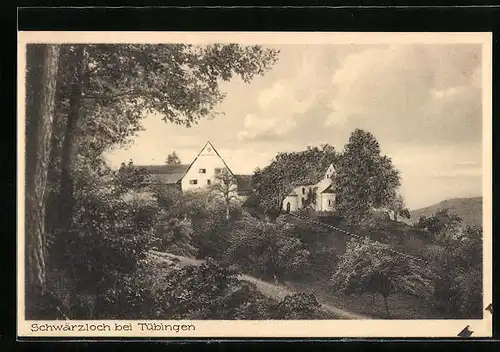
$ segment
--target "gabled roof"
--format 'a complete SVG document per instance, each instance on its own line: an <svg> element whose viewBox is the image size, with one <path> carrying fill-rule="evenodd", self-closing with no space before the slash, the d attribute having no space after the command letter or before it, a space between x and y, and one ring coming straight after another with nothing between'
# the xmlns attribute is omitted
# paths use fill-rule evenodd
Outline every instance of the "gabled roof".
<svg viewBox="0 0 500 352"><path fill-rule="evenodd" d="M156 179L162 183L176 183L183 179L183 178L207 146L210 146L215 153L222 161L225 166L232 175L236 177L228 166L223 158L219 154L216 149L209 140L190 164L179 164L151 165L137 165L137 168L145 169ZM238 175L241 176L248 176L246 175Z"/></svg>
<svg viewBox="0 0 500 352"><path fill-rule="evenodd" d="M192 166L196 161L203 151L208 146L210 146L217 156L220 158L227 169L231 174L231 175L235 176L231 170L228 166L223 158L221 157L216 149L210 141L207 141L207 142L203 147L198 154L191 163L186 170L181 178L189 171Z"/></svg>
<svg viewBox="0 0 500 352"><path fill-rule="evenodd" d="M330 185L323 189L324 190L318 191L321 193L335 193L333 186L330 183Z"/></svg>
<svg viewBox="0 0 500 352"><path fill-rule="evenodd" d="M139 169L144 169L150 173L157 174L171 174L184 173L186 169L187 169L189 165L185 164L165 164L163 165L137 165L136 167Z"/></svg>
<svg viewBox="0 0 500 352"><path fill-rule="evenodd" d="M163 165L137 165L136 168L145 170L151 174L151 178L166 184L175 183L181 180L189 166L190 165L184 164L167 164Z"/></svg>

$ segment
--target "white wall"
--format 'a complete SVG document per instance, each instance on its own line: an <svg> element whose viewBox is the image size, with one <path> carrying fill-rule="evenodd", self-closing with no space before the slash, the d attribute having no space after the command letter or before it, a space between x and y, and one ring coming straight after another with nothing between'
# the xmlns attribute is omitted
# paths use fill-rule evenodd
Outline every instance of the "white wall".
<svg viewBox="0 0 500 352"><path fill-rule="evenodd" d="M284 200L282 209L286 211L287 209L287 204L289 201L290 205L290 211L295 211L298 209L298 205L297 203L298 197L296 196L287 196Z"/></svg>
<svg viewBox="0 0 500 352"><path fill-rule="evenodd" d="M215 181L215 169L218 168L222 169L226 167L223 161L215 152L212 145L207 144L181 181L182 191L191 190L208 186L207 180L213 184ZM191 184L190 180L197 180L197 184ZM205 173L200 173L200 169L205 169Z"/></svg>
<svg viewBox="0 0 500 352"><path fill-rule="evenodd" d="M322 194L321 195L321 211L331 211L335 210L335 194L333 193L324 193Z"/></svg>

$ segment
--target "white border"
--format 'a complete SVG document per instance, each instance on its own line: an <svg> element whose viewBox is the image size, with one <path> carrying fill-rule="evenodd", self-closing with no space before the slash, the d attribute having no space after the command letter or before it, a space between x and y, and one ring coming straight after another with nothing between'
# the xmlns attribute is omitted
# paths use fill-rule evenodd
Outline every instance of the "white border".
<svg viewBox="0 0 500 352"><path fill-rule="evenodd" d="M18 184L24 186L24 154L25 89L24 85L25 67L25 43L185 43L200 44L209 42L271 45L354 44L418 44L473 43L482 44L483 80L483 248L483 296L484 308L492 302L492 133L492 36L491 32L471 33L371 33L277 32L18 32ZM18 259L17 265L18 311L18 336L85 337L218 337L222 338L231 337L454 337L468 324L475 337L492 337L492 315L484 310L482 320L358 320L250 321L155 321L159 323L177 325L183 324L195 326L195 331L141 331L139 321L28 321L24 319L24 187L18 186ZM47 332L32 332L32 323L41 324L93 324L106 323L113 326L117 323L122 325L131 323L132 328L131 332L113 331L104 333L99 331Z"/></svg>

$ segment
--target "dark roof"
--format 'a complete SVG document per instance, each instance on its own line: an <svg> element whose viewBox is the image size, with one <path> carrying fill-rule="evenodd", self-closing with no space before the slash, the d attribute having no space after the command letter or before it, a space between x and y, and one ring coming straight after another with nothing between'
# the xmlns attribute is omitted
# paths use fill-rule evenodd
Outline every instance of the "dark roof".
<svg viewBox="0 0 500 352"><path fill-rule="evenodd" d="M153 179L162 183L175 183L182 179L183 176L188 169L189 165L185 164L167 164L163 165L138 165L137 168L146 170L147 172L151 174Z"/></svg>
<svg viewBox="0 0 500 352"><path fill-rule="evenodd" d="M253 187L252 176L253 175L233 175L235 176L238 188L238 191L251 191Z"/></svg>
<svg viewBox="0 0 500 352"><path fill-rule="evenodd" d="M321 191L321 193L335 193L333 188L331 184L328 187Z"/></svg>

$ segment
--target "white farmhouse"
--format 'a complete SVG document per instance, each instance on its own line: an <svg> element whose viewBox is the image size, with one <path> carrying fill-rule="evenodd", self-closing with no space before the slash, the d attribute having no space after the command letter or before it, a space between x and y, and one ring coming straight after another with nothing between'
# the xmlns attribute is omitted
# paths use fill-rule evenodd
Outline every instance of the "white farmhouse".
<svg viewBox="0 0 500 352"><path fill-rule="evenodd" d="M226 170L234 176L237 187L238 198L244 201L248 196L252 188L251 183L252 178L251 175L238 175L233 173L225 161L219 154L211 142L209 140L192 162L188 164L142 165L136 167L146 169L150 175L150 183L154 183L164 185L178 190L184 192L190 190L202 189L212 185L215 181L216 175Z"/></svg>

